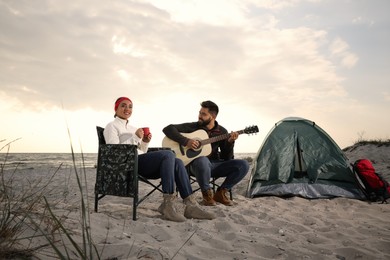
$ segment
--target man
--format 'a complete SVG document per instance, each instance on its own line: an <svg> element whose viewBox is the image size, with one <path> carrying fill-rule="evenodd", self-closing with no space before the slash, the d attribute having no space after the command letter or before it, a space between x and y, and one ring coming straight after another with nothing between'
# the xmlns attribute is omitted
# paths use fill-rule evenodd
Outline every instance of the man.
<svg viewBox="0 0 390 260"><path fill-rule="evenodd" d="M244 178L249 169L249 163L245 160L234 159L234 144L239 135L236 131L230 133L216 121L219 110L218 106L213 101L203 101L201 105L197 122L193 122L180 124L173 124L166 126L163 130L164 134L170 139L187 148L197 150L201 144L198 140L184 136L180 133L190 133L201 129L205 130L210 138L222 135L226 135L229 137L211 144L212 148L211 154L207 156L201 156L196 158L188 164L190 173L195 176L203 195L203 204L209 206L216 206L216 201L230 207L234 204L227 195L227 192ZM210 177L220 178L218 177L226 177L224 181L214 195L210 185Z"/></svg>

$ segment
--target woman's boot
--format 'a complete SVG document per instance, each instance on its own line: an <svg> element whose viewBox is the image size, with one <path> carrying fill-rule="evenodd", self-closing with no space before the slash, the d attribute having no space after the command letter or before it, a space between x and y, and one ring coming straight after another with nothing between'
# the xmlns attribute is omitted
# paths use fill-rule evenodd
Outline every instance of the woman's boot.
<svg viewBox="0 0 390 260"><path fill-rule="evenodd" d="M181 215L178 213L177 212L174 205L177 197L176 198L176 194L163 194L163 203L159 206L158 211L162 214L164 218L171 221L179 222L183 222L187 219L182 215Z"/></svg>
<svg viewBox="0 0 390 260"><path fill-rule="evenodd" d="M186 218L203 219L210 219L208 220L214 219L216 218L215 214L210 212L207 212L201 209L199 205L196 201L193 194L192 194L184 199L185 209L184 215Z"/></svg>

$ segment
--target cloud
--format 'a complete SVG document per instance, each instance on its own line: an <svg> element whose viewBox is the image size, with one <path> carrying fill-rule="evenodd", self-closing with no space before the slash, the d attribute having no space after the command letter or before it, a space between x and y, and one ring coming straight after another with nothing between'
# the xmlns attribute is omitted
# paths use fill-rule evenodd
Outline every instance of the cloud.
<svg viewBox="0 0 390 260"><path fill-rule="evenodd" d="M390 93L387 91L386 91L382 93L383 96L385 101L390 102Z"/></svg>
<svg viewBox="0 0 390 260"><path fill-rule="evenodd" d="M221 119L234 129L238 121L253 123L264 119L272 125L276 120L291 115L332 120L335 127L341 127L335 115L349 116L373 108L367 99L359 96L367 85L380 85L381 89L371 93L383 93L387 79L382 75L388 66L386 56L387 40L383 21L387 16L375 16L370 4L364 3L354 5L355 9L351 9L352 2L296 0L270 1L241 0L137 1L120 0L114 1L67 1L55 2L42 0L33 4L27 1L0 2L0 92L2 113L6 114L21 107L27 107L40 123L45 119L44 111L67 111L73 118L79 114L90 118L88 123L93 125L98 119L101 125L112 119L112 102L119 96L127 95L134 100L137 109L132 120L143 125L141 114L146 113L150 118L150 126L159 130L173 117L179 122L187 120L190 114L196 119L199 102L208 98L215 101L222 107ZM370 19L363 17L376 17L375 26L365 26L363 31L361 24ZM79 122L87 122L82 118L75 122L82 129L89 128ZM370 45L359 36L375 44L375 50L367 49ZM381 111L388 103L374 106ZM361 10L368 10L367 16L362 16ZM245 112L238 117L237 108ZM389 95L386 91L383 96L386 101ZM344 10L351 10L347 17Z"/></svg>
<svg viewBox="0 0 390 260"><path fill-rule="evenodd" d="M375 23L375 21L367 19L361 16L357 16L359 17L356 17L352 19L352 23L358 25L364 25L373 26Z"/></svg>
<svg viewBox="0 0 390 260"><path fill-rule="evenodd" d="M337 39L334 39L329 48L332 55L337 58L340 59L340 62L342 66L347 68L351 68L357 64L358 60L358 59L357 55L349 51L349 45L344 41L340 38L335 38Z"/></svg>
<svg viewBox="0 0 390 260"><path fill-rule="evenodd" d="M261 1L251 0L250 2L254 5L259 7L262 8L273 10L279 10L293 7L306 2L310 3L314 3L322 1L320 0L265 0Z"/></svg>
<svg viewBox="0 0 390 260"><path fill-rule="evenodd" d="M157 21L164 18L165 13L159 13L157 9L147 4L132 3L128 5L124 2L107 6L94 4L81 6L72 1L73 4L64 3L53 6L49 3L41 2L41 6L18 5L20 2L13 2L13 13L6 8L1 8L2 20L1 27L2 33L0 54L2 58L0 62L3 67L8 68L2 75L3 81L10 86L19 85L25 86L34 92L34 95L20 93L20 100L32 100L51 101L53 105L58 105L62 100L71 108L80 108L85 106L84 98L93 94L96 104L104 101L110 88L123 92L128 87L126 82L120 80L123 76L116 73L124 67L137 68L141 67L138 59L125 59L113 51L115 47L112 39L114 35L126 34L133 38L139 31L147 31L148 23L142 20L147 20L144 13L154 14L151 22L158 25ZM13 92L13 87L1 86L8 91ZM137 40L147 42L140 33ZM138 28L131 23L140 23L144 28Z"/></svg>
<svg viewBox="0 0 390 260"><path fill-rule="evenodd" d="M85 6L73 1L59 5L46 4L32 7L13 3L12 9L2 8L3 28L8 25L2 38L2 65L10 69L3 76L8 86L1 86L10 92L18 92L18 97L25 102L43 102L58 106L62 103L69 109L78 109L90 106L95 107L125 93L131 93L132 97L146 103L149 98L144 96L145 91L158 96L162 93L177 92L207 92L212 96L217 96L221 93L234 93L232 100L248 99L253 103L258 102L255 94L268 97L271 103L281 101L294 105L305 100L315 100L319 94L325 97L344 96L345 92L340 84L342 79L338 76L331 61L320 52L327 37L327 32L301 27L287 29L279 28L277 18L269 14L259 15L255 18L247 14L248 7L237 1L217 1L210 6L209 1L178 1L142 3L117 1L111 5L103 3ZM333 56L338 58L343 66L352 67L358 59L348 49L348 44L337 38L330 47ZM262 7L280 8L297 4L296 0L279 2L265 1ZM23 86L30 91L22 91L12 86ZM92 99L85 102L86 96Z"/></svg>
<svg viewBox="0 0 390 260"><path fill-rule="evenodd" d="M229 0L215 0L211 1L205 0L189 0L185 1L177 0L164 1L154 0L150 0L151 3L157 7L168 11L172 21L179 23L193 24L198 23L207 24L215 26L236 26L246 24L245 12L247 3L245 1Z"/></svg>

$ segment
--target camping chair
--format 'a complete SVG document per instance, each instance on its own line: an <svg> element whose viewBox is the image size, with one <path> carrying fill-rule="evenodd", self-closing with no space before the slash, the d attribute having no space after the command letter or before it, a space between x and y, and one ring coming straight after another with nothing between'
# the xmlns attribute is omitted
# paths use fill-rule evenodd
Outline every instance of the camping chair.
<svg viewBox="0 0 390 260"><path fill-rule="evenodd" d="M106 144L103 133L104 128L96 126L99 143L98 156L95 190L95 212L98 212L98 201L107 195L133 198L133 220L137 220L137 206L144 200L157 190L161 192L161 182L156 185L144 177L138 174L138 160L137 145L122 144ZM152 190L139 199L139 180L151 186ZM149 148L148 151L154 151L168 148Z"/></svg>

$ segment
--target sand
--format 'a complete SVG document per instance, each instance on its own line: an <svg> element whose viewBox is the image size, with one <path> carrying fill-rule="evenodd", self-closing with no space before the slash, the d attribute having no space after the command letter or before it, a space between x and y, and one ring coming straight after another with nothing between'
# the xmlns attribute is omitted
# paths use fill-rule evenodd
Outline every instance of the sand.
<svg viewBox="0 0 390 260"><path fill-rule="evenodd" d="M217 218L213 220L197 220L189 219L185 222L179 223L163 220L157 210L162 198L161 194L156 192L138 207L138 221L132 221L132 199L112 196L107 196L100 201L98 214L93 211L94 200L95 168L88 168L85 173L87 182L89 214L92 237L102 259L390 259L390 204L371 203L364 201L343 198L311 200L295 197L286 199L277 197L263 197L251 199L245 196L249 175L233 190L234 206L228 207L221 205L205 208L217 214ZM74 239L81 244L80 205L80 193L73 169L60 169L50 183L51 191L46 193L54 213L61 218L62 223L69 231ZM372 160L375 167L390 180L390 147L378 147L374 145L367 145L353 148L345 152L352 162L359 158L367 158ZM16 190L27 190L26 178L30 183L36 180L47 180L48 172L36 169L32 172L21 172L13 177ZM34 252L38 259L56 259L55 255L49 247ZM44 243L44 239L32 239L31 247ZM141 184L142 194L147 188L146 184ZM201 201L201 194L196 192L197 199ZM179 199L179 210L183 209Z"/></svg>

